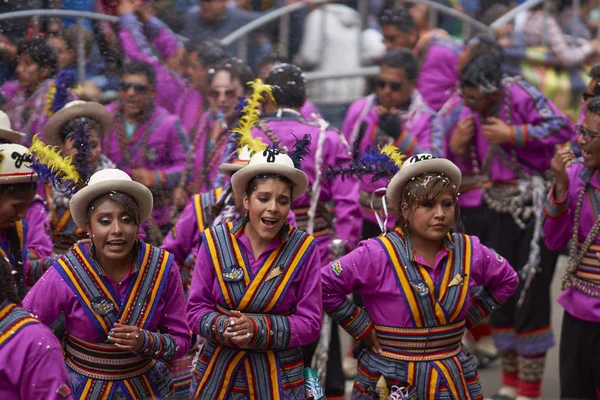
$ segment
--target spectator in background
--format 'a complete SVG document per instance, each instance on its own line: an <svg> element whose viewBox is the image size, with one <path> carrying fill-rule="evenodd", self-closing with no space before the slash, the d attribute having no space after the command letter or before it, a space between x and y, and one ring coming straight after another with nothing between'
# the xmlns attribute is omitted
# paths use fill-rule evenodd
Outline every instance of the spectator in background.
<svg viewBox="0 0 600 400"><path fill-rule="evenodd" d="M84 48L84 56L86 60L89 58L90 52L94 42L94 38L92 32L85 28L81 28L77 26L73 26L62 33L48 36L48 41L56 51L58 68L59 71L72 71L76 76L78 73L77 58L77 46L79 38L82 37ZM78 93L79 97L87 101L99 101L101 96L101 92L96 81L98 81L103 87L106 80L103 76L93 76L89 73L85 73L86 80L81 84L81 88Z"/></svg>
<svg viewBox="0 0 600 400"><path fill-rule="evenodd" d="M181 125L180 120L155 102L157 88L156 76L153 67L140 61L125 65L121 79L118 102L108 105L107 109L115 116L114 130L104 137L102 146L106 156L116 164L118 168L124 170L136 181L143 184L154 193L154 208L146 230L149 242L161 244L163 235L171 228L169 214L171 199L171 191L179 182L185 161L185 155L189 146L187 134Z"/></svg>
<svg viewBox="0 0 600 400"><path fill-rule="evenodd" d="M489 26L495 21L507 13L510 9L509 7L503 4L499 3L495 3L490 6L481 16L481 22ZM512 45L513 26L512 22L509 22L495 29L496 39L499 45L503 47L508 47Z"/></svg>
<svg viewBox="0 0 600 400"><path fill-rule="evenodd" d="M259 73L258 78L265 81L274 66L281 64L285 62L281 56L276 53L271 53L262 58L259 63ZM319 108L307 99L306 100L300 109L300 112L305 119L309 120L313 119L312 114L320 114Z"/></svg>
<svg viewBox="0 0 600 400"><path fill-rule="evenodd" d="M232 153L237 149L237 141L231 141L230 130L238 124L238 113L236 109L241 97L245 95L246 83L253 80L252 72L247 65L240 60L232 59L223 62L212 69L208 76L209 91L208 98L210 109L203 114L196 131L190 132L191 147L189 151L184 172L178 186L173 192L174 203L177 210L183 210L190 196L194 194L211 190L220 187L224 184L225 174L218 170L219 165Z"/></svg>
<svg viewBox="0 0 600 400"><path fill-rule="evenodd" d="M364 63L368 63L382 54L384 50L380 42L367 42L361 28L361 16L357 11L343 4L326 4L310 12L306 20L303 39L299 54L299 63L307 70L341 73L358 69ZM366 82L361 76L339 79L330 79L308 83L308 92L313 100L321 109L323 117L334 126L340 127L349 106L352 102L365 94Z"/></svg>
<svg viewBox="0 0 600 400"><path fill-rule="evenodd" d="M585 61L598 56L600 49L600 39L596 38L588 41L582 41L575 47L570 47L568 38L563 31L557 20L552 13L545 16L542 6L538 6L533 9L524 12L520 18L518 16L515 22L515 43L520 44L526 47L533 46L540 46L545 42L544 37L547 38L548 44L552 53L560 62L565 67L578 67Z"/></svg>
<svg viewBox="0 0 600 400"><path fill-rule="evenodd" d="M184 90L186 84L182 76L184 66L185 48L180 44L172 31L156 17L152 16L147 8L138 4L132 0L120 0L118 10L120 26L119 36L126 56L132 61L139 61L151 65L154 69L156 76L156 86L158 90L156 94L156 103L171 113L175 112L176 99Z"/></svg>
<svg viewBox="0 0 600 400"><path fill-rule="evenodd" d="M419 91L427 103L434 111L438 111L452 95L458 83L458 61L463 46L448 38L438 30L434 30L422 33L410 13L406 8L400 7L386 10L380 20L385 45L388 50L403 48L411 50L418 57L420 64L420 70L417 85Z"/></svg>
<svg viewBox="0 0 600 400"><path fill-rule="evenodd" d="M228 0L199 0L197 6L191 8L187 13L182 34L191 40L195 41L218 40L222 39L242 26L250 22L260 16L260 13L242 10L234 6L228 7ZM261 34L252 34L249 43L250 43L247 61L249 65L254 65L257 60L263 55L271 51L271 44L265 35ZM231 56L237 56L237 45L233 44L226 49Z"/></svg>
<svg viewBox="0 0 600 400"><path fill-rule="evenodd" d="M586 40L590 40L594 38L594 31L598 28L597 23L593 27L588 19L591 13L597 4L597 1L585 0L580 1L579 12L576 16L574 13L573 2L572 0L560 0L559 5L559 16L558 20L563 31L567 35Z"/></svg>
<svg viewBox="0 0 600 400"><path fill-rule="evenodd" d="M222 62L227 58L227 54L217 41L197 42L190 42L186 43L187 55L185 66L185 75L188 82L184 93L180 94L175 107L175 112L181 119L186 131L190 134L196 133L201 119L208 106L206 99L209 91L208 82L208 75L210 68Z"/></svg>
<svg viewBox="0 0 600 400"><path fill-rule="evenodd" d="M56 89L53 77L57 68L57 58L54 50L46 39L38 38L21 42L18 49L17 81L7 82L0 88L0 94L9 100L2 108L8 114L14 130L27 134L22 144L30 145L33 135L43 132L44 127L52 113L51 106L55 97ZM72 94L68 93L64 95L72 100L75 98Z"/></svg>

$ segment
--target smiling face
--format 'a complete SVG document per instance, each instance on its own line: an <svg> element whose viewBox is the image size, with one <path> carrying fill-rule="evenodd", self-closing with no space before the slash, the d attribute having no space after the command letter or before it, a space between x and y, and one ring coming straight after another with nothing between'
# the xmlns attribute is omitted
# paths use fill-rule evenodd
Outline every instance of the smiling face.
<svg viewBox="0 0 600 400"><path fill-rule="evenodd" d="M154 101L155 93L154 88L150 83L148 77L144 74L124 74L121 78L119 90L119 97L121 109L126 117L131 117L140 115L149 109Z"/></svg>
<svg viewBox="0 0 600 400"><path fill-rule="evenodd" d="M139 226L136 222L136 218L121 205L115 201L111 200L109 195L101 198L93 202L89 213L87 229L89 233L96 250L96 257L101 263L113 260L120 260L130 255L134 245Z"/></svg>
<svg viewBox="0 0 600 400"><path fill-rule="evenodd" d="M582 152L584 165L589 168L600 169L600 137L596 137L594 138L592 134L596 134L600 136L600 115L592 112L586 109L585 111L585 117L583 123L583 130L581 130L587 134L579 134L578 137L577 142L580 147Z"/></svg>
<svg viewBox="0 0 600 400"><path fill-rule="evenodd" d="M13 226L18 221L26 217L27 211L35 196L35 188L31 188L30 184L30 190L18 190L13 192L9 191L4 194L0 194L0 229L4 229Z"/></svg>
<svg viewBox="0 0 600 400"><path fill-rule="evenodd" d="M291 204L291 189L289 184L273 178L264 179L255 179L255 187L250 194L244 194L243 205L248 211L249 221L246 225L245 232L248 237L258 239L264 243L269 243L277 236L287 220L287 216L290 210Z"/></svg>

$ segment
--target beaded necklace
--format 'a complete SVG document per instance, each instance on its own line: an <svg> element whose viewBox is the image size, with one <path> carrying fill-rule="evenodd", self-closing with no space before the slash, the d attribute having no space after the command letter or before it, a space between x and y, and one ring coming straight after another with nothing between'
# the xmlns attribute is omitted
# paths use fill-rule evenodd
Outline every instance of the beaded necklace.
<svg viewBox="0 0 600 400"><path fill-rule="evenodd" d="M595 283L584 280L576 276L577 269L583 259L600 231L600 216L598 216L591 230L578 253L577 254L578 235L579 231L580 215L581 210L585 195L588 191L589 187L589 181L584 187L579 194L575 211L573 233L569 255L569 263L562 281L562 289L564 290L575 285L577 289L590 296L600 298L600 293L590 289L600 290L600 284Z"/></svg>

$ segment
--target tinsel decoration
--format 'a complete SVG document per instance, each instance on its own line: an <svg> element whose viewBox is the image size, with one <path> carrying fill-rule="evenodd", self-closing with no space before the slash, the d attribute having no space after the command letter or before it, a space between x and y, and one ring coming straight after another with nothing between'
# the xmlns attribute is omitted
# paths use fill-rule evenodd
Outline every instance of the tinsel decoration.
<svg viewBox="0 0 600 400"><path fill-rule="evenodd" d="M52 116L55 113L63 108L67 103L69 99L69 89L73 88L77 85L77 80L74 71L62 71L59 72L55 81L50 87L47 97L47 104L45 112L48 116Z"/></svg>
<svg viewBox="0 0 600 400"><path fill-rule="evenodd" d="M31 169L38 174L39 179L51 183L58 188L64 188L66 192L75 193L82 185L79 174L73 165L70 157L62 157L59 153L58 147L53 147L45 144L39 139L39 135L34 135L32 144L28 151L36 156L32 165Z"/></svg>
<svg viewBox="0 0 600 400"><path fill-rule="evenodd" d="M391 178L399 171L406 156L402 154L398 148L392 145L387 145L380 149L370 148L363 153L356 151L355 155L351 161L346 163L338 162L336 167L329 166L326 172L325 179L329 180L341 175L342 179L350 176L354 176L361 179L365 176L371 176L371 182L375 182L380 179L385 178Z"/></svg>
<svg viewBox="0 0 600 400"><path fill-rule="evenodd" d="M267 146L261 139L252 137L251 132L252 128L260 121L260 114L261 102L264 101L264 96L268 95L273 102L272 87L269 85L264 85L260 79L258 79L253 82L249 82L247 85L253 89L252 95L245 100L245 106L243 109L243 115L240 117L238 127L231 131L240 135L238 147L239 149L247 145L253 154L261 152L265 150Z"/></svg>
<svg viewBox="0 0 600 400"><path fill-rule="evenodd" d="M79 173L80 181L85 184L89 179L93 172L89 161L91 153L90 142L91 131L88 118L79 118L73 122L73 130L69 136L73 141L72 145L74 149L77 149L77 153L73 159L73 163L78 173Z"/></svg>
<svg viewBox="0 0 600 400"><path fill-rule="evenodd" d="M304 159L310 152L311 136L306 133L302 139L296 139L293 149L288 155L292 160L296 169L301 169L301 164Z"/></svg>

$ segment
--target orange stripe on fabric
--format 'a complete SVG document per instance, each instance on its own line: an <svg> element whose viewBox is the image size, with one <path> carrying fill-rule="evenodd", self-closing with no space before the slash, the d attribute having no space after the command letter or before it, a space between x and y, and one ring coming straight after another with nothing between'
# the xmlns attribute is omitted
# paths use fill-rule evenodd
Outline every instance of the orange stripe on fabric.
<svg viewBox="0 0 600 400"><path fill-rule="evenodd" d="M88 378L85 385L80 398L83 399L87 399L90 393L89 394L92 384L93 384L93 380L90 378Z"/></svg>
<svg viewBox="0 0 600 400"><path fill-rule="evenodd" d="M426 268L419 264L417 264L416 270L424 281L425 281L429 289L429 293L428 297L434 309L434 315L439 325L447 325L446 317L442 309L440 304L436 301L435 294L435 285L429 273Z"/></svg>
<svg viewBox="0 0 600 400"><path fill-rule="evenodd" d="M246 371L246 375L248 386L247 385L248 393L250 399L256 399L256 394L254 390L254 381L253 372L250 363L251 362L247 359L244 360L244 364Z"/></svg>
<svg viewBox="0 0 600 400"><path fill-rule="evenodd" d="M11 311L17 307L17 305L12 303L11 303L0 310L0 319L2 319L8 315Z"/></svg>
<svg viewBox="0 0 600 400"><path fill-rule="evenodd" d="M135 393L134 389L129 379L125 379L127 380L123 380L123 382L130 394L133 396Z"/></svg>
<svg viewBox="0 0 600 400"><path fill-rule="evenodd" d="M58 261L60 265L61 265L75 287L80 296L83 300L88 308L92 309L90 299L86 296L84 291L68 267L63 259L59 258ZM94 312L96 318L105 331L107 334L109 330L108 326L102 317ZM115 304L115 309L117 306L113 300L113 304Z"/></svg>
<svg viewBox="0 0 600 400"><path fill-rule="evenodd" d="M214 260L213 262L217 279L225 300L229 309L233 309L234 307L228 288L224 280L222 275L222 271L218 259L219 256L217 251L212 233L210 230L206 230L206 240L211 258Z"/></svg>
<svg viewBox="0 0 600 400"><path fill-rule="evenodd" d="M284 246L280 246L272 252L267 259L263 265L260 269L258 273L254 278L244 294L242 299L239 304L238 309L243 310L248 306L256 293L256 291L259 286L263 281L266 275L277 258Z"/></svg>
<svg viewBox="0 0 600 400"><path fill-rule="evenodd" d="M269 367L269 371L271 387L273 397L271 398L274 400L280 400L279 386L278 377L279 371L278 371L276 359L273 351L267 351L267 355Z"/></svg>
<svg viewBox="0 0 600 400"><path fill-rule="evenodd" d="M428 395L430 400L435 400L435 397L437 392L437 388L438 384L439 374L436 370L432 368L431 370L431 374L429 380L429 384Z"/></svg>
<svg viewBox="0 0 600 400"><path fill-rule="evenodd" d="M225 399L230 380L233 378L233 371L240 361L242 357L244 357L246 353L245 351L239 351L230 362L228 367L224 374L223 384L222 385L221 390L217 398L221 399Z"/></svg>
<svg viewBox="0 0 600 400"><path fill-rule="evenodd" d="M125 323L128 319L129 316L134 309L133 305L136 300L137 296L134 295L139 291L139 289L144 279L143 279L146 273L149 268L148 260L151 252L151 246L148 244L144 244L144 252L143 259L138 272L137 278L131 291L132 295L128 299L125 310L121 316L120 321L121 323Z"/></svg>
<svg viewBox="0 0 600 400"><path fill-rule="evenodd" d="M73 249L79 260L81 260L86 269L98 288L103 294L106 297L113 303L116 313L118 313L120 308L119 306L119 302L116 301L93 267L88 261L81 250L80 246L75 246ZM71 275L70 272L69 270L69 275ZM83 290L81 293L84 294Z"/></svg>
<svg viewBox="0 0 600 400"><path fill-rule="evenodd" d="M241 253L239 245L237 241L237 237L230 232L234 224L230 222L228 225L228 230L230 235L230 239L238 265L242 268L244 272L243 277L244 284L247 286L250 282L250 277L249 270Z"/></svg>
<svg viewBox="0 0 600 400"><path fill-rule="evenodd" d="M201 380L196 390L194 398L198 398L207 382L209 375L211 375L213 368L214 370L214 365L218 359L222 351L222 347L217 347L211 358L209 363L205 370Z"/></svg>
<svg viewBox="0 0 600 400"><path fill-rule="evenodd" d="M154 392L151 384L146 375L145 374L140 377L143 383L146 388L147 392L150 393L154 394Z"/></svg>
<svg viewBox="0 0 600 400"><path fill-rule="evenodd" d="M448 259L445 266L445 272L442 281L440 285L440 289L439 298L440 300L444 298L448 290L448 286L452 278L452 270L454 254L454 249L449 249L447 254Z"/></svg>
<svg viewBox="0 0 600 400"><path fill-rule="evenodd" d="M196 213L197 223L198 228L199 232L203 232L206 228L203 217L202 207L201 200L201 195L197 194L193 196L195 213Z"/></svg>
<svg viewBox="0 0 600 400"><path fill-rule="evenodd" d="M388 253L392 259L393 264L402 287L403 292L406 297L414 317L416 327L423 327L423 317L412 289L398 256L395 251L395 249L388 238L382 237L381 240L388 252Z"/></svg>
<svg viewBox="0 0 600 400"><path fill-rule="evenodd" d="M443 376L449 390L451 392L454 399L458 399L460 398L458 388L456 384L453 380L451 375L448 369L443 363L442 361L434 361L434 364L440 369L441 373L442 377Z"/></svg>
<svg viewBox="0 0 600 400"><path fill-rule="evenodd" d="M160 288L160 284L165 274L166 270L166 266L169 260L169 256L165 251L163 258L159 271L158 276L157 276L152 289L152 293L150 298L150 302L153 301L158 301L158 297L157 293ZM151 313L149 311L153 308L149 305L147 305L144 310L142 317L138 325L143 327Z"/></svg>
<svg viewBox="0 0 600 400"><path fill-rule="evenodd" d="M39 321L32 317L30 318L25 318L19 321L15 324L10 327L11 329L6 332L2 335L0 335L0 343L3 343L7 338L11 336L19 329L24 325L31 322L39 322Z"/></svg>
<svg viewBox="0 0 600 400"><path fill-rule="evenodd" d="M275 304L278 300L294 272L295 271L300 259L304 254L306 250L313 240L313 237L307 236L304 242L294 258L283 279L280 280L279 286L267 306L263 312L267 313L271 311Z"/></svg>
<svg viewBox="0 0 600 400"><path fill-rule="evenodd" d="M459 298L454 307L454 310L450 316L450 323L454 322L458 317L462 310L468 294L470 290L469 285L472 252L471 241L467 235L463 235L464 247L463 268L462 270L465 275L460 294Z"/></svg>

